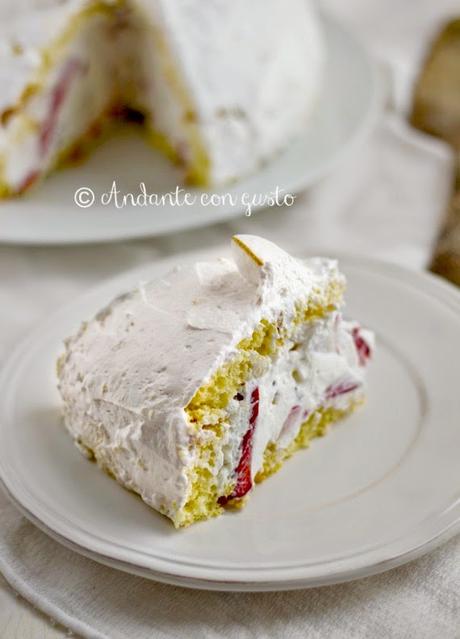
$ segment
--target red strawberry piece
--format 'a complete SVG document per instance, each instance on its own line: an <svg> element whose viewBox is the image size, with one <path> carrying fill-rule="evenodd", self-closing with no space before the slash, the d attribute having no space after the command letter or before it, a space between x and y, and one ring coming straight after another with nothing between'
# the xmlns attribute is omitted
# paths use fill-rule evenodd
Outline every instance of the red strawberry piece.
<svg viewBox="0 0 460 639"><path fill-rule="evenodd" d="M369 344L365 340L362 335L359 327L354 327L352 330L352 335L358 355L360 365L364 366L369 358L371 357L371 350Z"/></svg>
<svg viewBox="0 0 460 639"><path fill-rule="evenodd" d="M43 156L49 149L56 127L61 108L74 80L85 71L85 67L79 58L71 58L66 62L54 87L51 94L49 110L42 126L39 139L39 150Z"/></svg>
<svg viewBox="0 0 460 639"><path fill-rule="evenodd" d="M249 420L249 427L243 437L241 448L241 454L240 459L235 471L237 478L235 487L231 494L227 496L223 496L218 499L219 505L225 505L229 500L242 497L252 488L251 467L253 439L256 424L259 412L259 403L260 399L259 388L257 387L251 392L251 412Z"/></svg>
<svg viewBox="0 0 460 639"><path fill-rule="evenodd" d="M301 405L294 405L291 409L284 423L279 436L280 438L292 429L298 426L301 416L303 417L303 413L301 411Z"/></svg>
<svg viewBox="0 0 460 639"><path fill-rule="evenodd" d="M330 385L326 390L325 395L327 400L332 399L340 395L345 394L351 392L359 387L359 383L352 381L342 381L335 384Z"/></svg>
<svg viewBox="0 0 460 639"><path fill-rule="evenodd" d="M36 182L39 177L40 173L37 169L29 172L20 184L17 190L18 194L22 194L32 186Z"/></svg>

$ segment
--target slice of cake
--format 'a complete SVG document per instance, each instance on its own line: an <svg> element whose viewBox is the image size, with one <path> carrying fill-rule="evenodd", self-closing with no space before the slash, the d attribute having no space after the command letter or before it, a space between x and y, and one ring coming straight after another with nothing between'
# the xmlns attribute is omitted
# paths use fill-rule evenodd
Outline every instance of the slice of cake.
<svg viewBox="0 0 460 639"><path fill-rule="evenodd" d="M58 363L59 389L63 400L65 425L78 446L124 486L138 493L146 503L171 518L177 528L221 514L226 506L239 506L257 483L277 470L296 450L307 446L312 438L323 435L328 425L351 413L363 400L366 365L373 351L373 335L357 323L344 320L340 311L345 282L334 260L319 258L299 262L273 244L256 236L241 235L233 237L233 259L219 259L176 269L159 281L140 284L135 291L117 298L66 342L66 348Z"/></svg>
<svg viewBox="0 0 460 639"><path fill-rule="evenodd" d="M306 0L134 0L29 0L25 2L6 0L0 6L0 196L21 194L62 162L82 157L90 141L120 115L134 110L142 117L147 138L183 167L185 182L207 186L223 184L255 170L288 142L301 129L318 93L323 48L317 20Z"/></svg>
<svg viewBox="0 0 460 639"><path fill-rule="evenodd" d="M79 0L48 2L38 0L25 7L23 3L0 4L0 79L2 90L0 97L0 197L21 194L43 177L60 162L77 154L82 144L100 133L101 128L119 100L117 84L114 80L117 63L116 57L111 58L110 45L114 38L114 6L101 2L86 2Z"/></svg>

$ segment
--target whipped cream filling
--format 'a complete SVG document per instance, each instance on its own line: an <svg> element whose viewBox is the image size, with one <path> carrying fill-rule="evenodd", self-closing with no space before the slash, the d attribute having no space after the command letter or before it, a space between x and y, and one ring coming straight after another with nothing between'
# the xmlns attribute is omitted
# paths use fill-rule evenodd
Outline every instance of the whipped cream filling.
<svg viewBox="0 0 460 639"><path fill-rule="evenodd" d="M58 154L86 135L93 124L107 113L114 104L116 89L113 78L110 44L110 19L103 13L95 13L80 24L75 34L61 50L60 63L52 66L48 72L38 74L35 80L39 85L39 90L28 99L17 115L12 115L0 129L0 156L2 160L2 176L14 192L22 190L53 166Z"/></svg>

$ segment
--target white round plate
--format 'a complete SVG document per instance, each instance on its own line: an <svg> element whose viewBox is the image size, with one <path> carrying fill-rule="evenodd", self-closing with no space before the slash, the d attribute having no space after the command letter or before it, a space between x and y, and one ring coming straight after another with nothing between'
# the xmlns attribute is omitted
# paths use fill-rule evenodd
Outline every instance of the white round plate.
<svg viewBox="0 0 460 639"><path fill-rule="evenodd" d="M57 172L26 197L0 203L0 242L50 244L109 241L162 234L222 221L244 213L243 193L250 196L270 194L277 187L294 194L310 185L326 173L358 140L362 139L372 126L379 111L381 92L375 67L365 50L354 38L332 19L323 18L328 58L322 94L303 134L281 154L255 174L217 192L231 194L235 205L206 206L198 203L192 206L130 207L117 209L114 205L104 206L100 203L101 194L109 192L114 179L121 194L140 192L140 183L145 182L147 192L160 194L174 191L180 180L178 171L160 154L148 147L138 132L126 129L99 147L81 166ZM74 201L74 193L81 187L90 187L95 194L95 204L87 209L79 208ZM199 201L201 191L190 189Z"/></svg>
<svg viewBox="0 0 460 639"><path fill-rule="evenodd" d="M376 330L378 347L370 371L368 404L351 418L333 427L325 438L313 442L308 450L297 453L277 474L256 488L245 509L177 532L170 523L80 455L61 425L54 369L62 338L75 330L83 318L88 318L118 293L145 279L163 275L171 261L133 272L105 284L54 316L17 349L0 376L3 399L0 409L0 477L9 496L35 524L67 546L102 563L160 581L198 588L246 591L291 589L339 582L379 572L415 558L457 531L460 523L460 466L458 462L460 399L458 384L460 368L460 295L456 290L432 277L371 261L341 260L349 282L347 313Z"/></svg>

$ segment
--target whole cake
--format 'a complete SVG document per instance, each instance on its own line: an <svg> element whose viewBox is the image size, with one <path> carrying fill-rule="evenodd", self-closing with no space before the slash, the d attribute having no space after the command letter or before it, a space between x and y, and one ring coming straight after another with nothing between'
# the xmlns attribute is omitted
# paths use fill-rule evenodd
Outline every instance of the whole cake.
<svg viewBox="0 0 460 639"><path fill-rule="evenodd" d="M90 140L98 136L110 122L132 112L143 121L147 138L183 167L184 181L205 186L224 184L254 170L283 146L301 129L318 92L322 54L321 39L316 18L306 0L3 0L0 8L0 193L4 197L24 192L62 162L82 157Z"/></svg>
<svg viewBox="0 0 460 639"><path fill-rule="evenodd" d="M124 486L140 494L145 502L171 519L177 528L221 514L225 507L242 505L255 483L274 473L297 449L306 447L312 438L323 435L328 425L349 414L363 401L366 366L373 350L373 334L355 322L344 320L340 310L345 283L335 261L317 257L300 263L272 243L255 236L242 235L233 237L233 259L221 259L178 268L156 282L139 285L135 291L117 298L66 342L65 352L58 361L59 388L63 400L65 425L78 446Z"/></svg>

